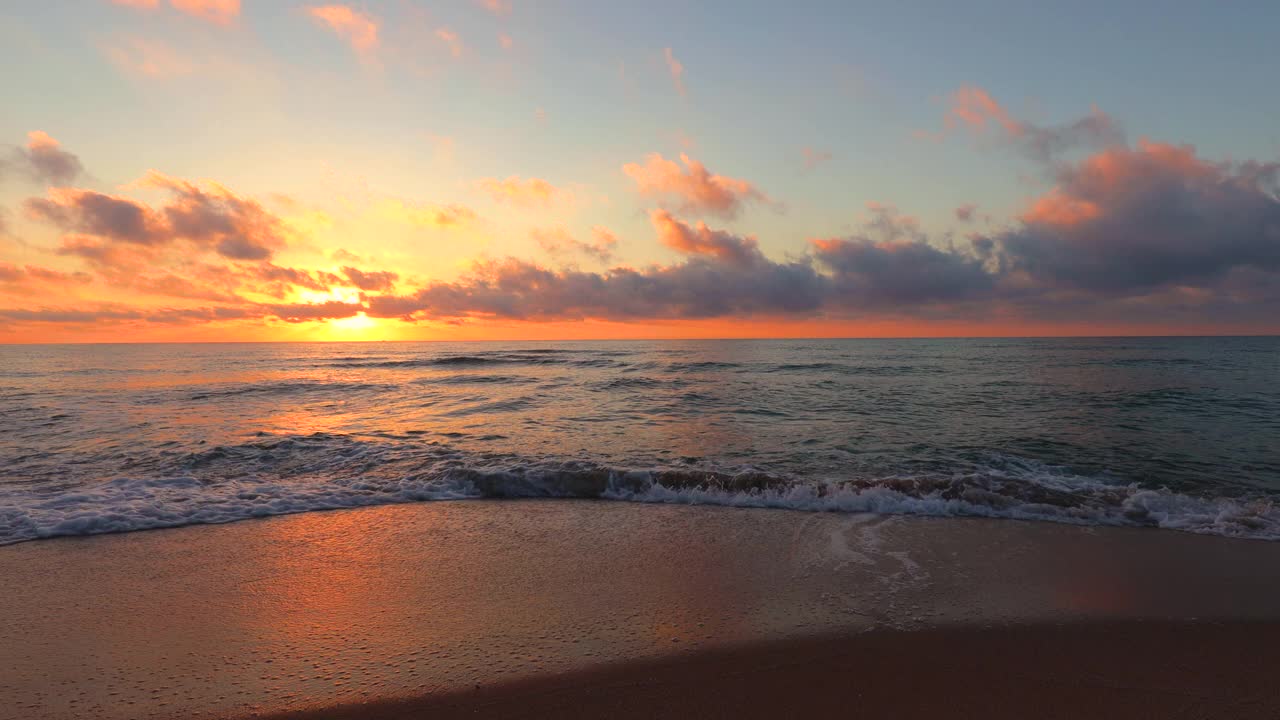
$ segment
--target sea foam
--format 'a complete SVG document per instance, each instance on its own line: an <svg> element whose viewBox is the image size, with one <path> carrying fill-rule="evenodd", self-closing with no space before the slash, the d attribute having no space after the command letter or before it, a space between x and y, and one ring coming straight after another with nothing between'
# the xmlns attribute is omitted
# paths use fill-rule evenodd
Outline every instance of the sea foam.
<svg viewBox="0 0 1280 720"><path fill-rule="evenodd" d="M454 456L403 476L343 471L282 478L249 473L237 478L210 480L187 474L155 478L123 478L61 491L14 487L0 488L0 545L40 538L122 532L198 524L212 524L294 513L440 500L480 500L498 498L566 498L824 512L901 514L943 517L1004 518L1093 525L1165 528L1195 533L1267 540L1280 539L1280 509L1268 498L1203 498L1048 471L1011 474L996 470L951 476L832 479L806 479L771 474L755 468L716 470L613 468L573 462L548 462L469 465Z"/></svg>

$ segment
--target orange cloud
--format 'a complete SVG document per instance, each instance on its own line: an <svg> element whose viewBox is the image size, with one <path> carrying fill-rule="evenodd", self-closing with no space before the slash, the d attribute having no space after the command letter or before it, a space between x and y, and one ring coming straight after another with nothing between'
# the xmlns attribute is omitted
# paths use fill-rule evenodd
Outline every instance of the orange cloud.
<svg viewBox="0 0 1280 720"><path fill-rule="evenodd" d="M154 78L167 78L188 75L195 71L196 67L194 62L166 44L159 42L136 37L128 39L123 45L106 46L103 49L109 61L124 73Z"/></svg>
<svg viewBox="0 0 1280 720"><path fill-rule="evenodd" d="M605 263L611 262L618 240L612 232L603 226L595 226L592 230L592 242L578 241L573 235L563 228L548 230L534 230L529 233L536 243L547 253L556 256L572 253L578 253Z"/></svg>
<svg viewBox="0 0 1280 720"><path fill-rule="evenodd" d="M750 265L762 259L755 238L740 238L727 232L711 230L705 223L700 222L693 226L682 223L665 210L658 209L651 212L650 217L661 243L684 254L710 256L732 265Z"/></svg>
<svg viewBox="0 0 1280 720"><path fill-rule="evenodd" d="M1062 171L1062 184L1034 201L1021 218L1025 223L1065 226L1077 225L1100 218L1106 205L1117 205L1140 190L1146 190L1161 178L1177 178L1179 183L1189 185L1206 183L1211 184L1223 181L1221 168L1198 158L1191 146L1177 146L1141 139L1136 149L1114 148L1100 152L1087 158L1076 167Z"/></svg>
<svg viewBox="0 0 1280 720"><path fill-rule="evenodd" d="M684 154L679 155L687 170L675 162L664 158L660 153L649 154L643 165L632 163L624 165L623 171L636 182L640 193L649 196L663 196L676 198L682 211L713 214L728 218L737 216L745 202L770 202L769 198L750 182L710 173L703 164Z"/></svg>
<svg viewBox="0 0 1280 720"><path fill-rule="evenodd" d="M801 152L806 170L811 170L824 163L829 161L833 158L833 154L829 151L814 148L806 146L802 148Z"/></svg>
<svg viewBox="0 0 1280 720"><path fill-rule="evenodd" d="M992 123L997 124L1012 135L1021 135L1025 129L1021 122L1016 121L985 89L973 86L963 86L951 95L949 108L946 117L948 127L964 125L978 131L985 131Z"/></svg>
<svg viewBox="0 0 1280 720"><path fill-rule="evenodd" d="M477 0L478 4L490 12L496 15L503 16L509 15L512 11L513 7L510 0Z"/></svg>
<svg viewBox="0 0 1280 720"><path fill-rule="evenodd" d="M76 284L84 285L92 282L92 275L81 271L68 272L32 265L19 266L15 264L0 261L0 293L22 295L32 294L38 291L48 291L53 286Z"/></svg>
<svg viewBox="0 0 1280 720"><path fill-rule="evenodd" d="M499 46L505 50L511 50L514 46L514 41L507 33L500 33L498 36Z"/></svg>
<svg viewBox="0 0 1280 720"><path fill-rule="evenodd" d="M174 9L205 21L224 26L232 24L240 14L241 8L241 0L169 0L170 6ZM160 0L109 0L115 5L144 10L156 10L160 5Z"/></svg>
<svg viewBox="0 0 1280 720"><path fill-rule="evenodd" d="M683 78L685 71L683 64L676 59L671 48L664 48L664 58L674 85L676 89L681 96L686 96L686 90Z"/></svg>
<svg viewBox="0 0 1280 720"><path fill-rule="evenodd" d="M456 58L461 57L463 50L463 46L458 34L454 31L446 27L442 27L435 30L435 36L447 45L452 56Z"/></svg>
<svg viewBox="0 0 1280 720"><path fill-rule="evenodd" d="M514 205L526 207L537 206L549 206L559 200L571 200L573 196L571 191L556 187L548 181L538 178L523 180L518 176L512 176L502 180L487 178L481 179L478 184L495 202L508 202Z"/></svg>
<svg viewBox="0 0 1280 720"><path fill-rule="evenodd" d="M1050 225L1075 225L1099 218L1102 212L1101 208L1092 201L1071 196L1060 189L1056 188L1033 201L1032 205L1024 212L1021 219L1028 223L1040 223Z"/></svg>
<svg viewBox="0 0 1280 720"><path fill-rule="evenodd" d="M180 11L209 22L221 25L230 25L239 15L241 8L240 0L169 0L172 7Z"/></svg>
<svg viewBox="0 0 1280 720"><path fill-rule="evenodd" d="M441 230L457 229L475 222L478 218L477 214L471 209L459 204L441 205L426 203L408 203L395 199L387 199L378 204L378 211L385 217L417 227L443 229Z"/></svg>
<svg viewBox="0 0 1280 720"><path fill-rule="evenodd" d="M374 52L379 46L379 22L370 16L344 5L329 5L309 7L308 12L312 17L328 26L331 30L350 44L356 52L365 55Z"/></svg>
<svg viewBox="0 0 1280 720"><path fill-rule="evenodd" d="M1089 114L1068 124L1056 126L1042 126L1016 119L984 89L965 85L951 95L944 125L948 129L963 127L978 135L985 136L994 131L997 137L1015 146L1037 161L1050 163L1062 152L1079 146L1094 147L1117 147L1125 144L1124 132L1111 117L1096 107L1092 108ZM917 137L936 139L927 133L917 133Z"/></svg>

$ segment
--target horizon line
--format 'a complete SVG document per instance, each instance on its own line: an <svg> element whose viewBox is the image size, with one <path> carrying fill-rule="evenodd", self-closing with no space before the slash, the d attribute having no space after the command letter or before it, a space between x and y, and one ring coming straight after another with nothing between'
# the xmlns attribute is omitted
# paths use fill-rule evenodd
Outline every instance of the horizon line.
<svg viewBox="0 0 1280 720"><path fill-rule="evenodd" d="M973 340L1118 339L1275 338L1280 337L1278 333L1191 334L1114 334L1012 335L956 335L916 336L905 335L758 337L739 336L735 337L677 337L489 339L335 340L188 340L128 341L7 342L0 342L0 347L123 345L196 345L263 344L347 344L478 343L658 342L667 341L703 342L746 341L760 342L771 341L870 340Z"/></svg>

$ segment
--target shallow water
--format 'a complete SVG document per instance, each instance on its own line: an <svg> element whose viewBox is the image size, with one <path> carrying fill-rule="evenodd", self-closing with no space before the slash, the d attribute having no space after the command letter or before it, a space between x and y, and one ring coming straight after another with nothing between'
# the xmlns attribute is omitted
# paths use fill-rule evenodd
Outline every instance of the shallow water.
<svg viewBox="0 0 1280 720"><path fill-rule="evenodd" d="M1260 539L1280 539L1280 338L692 341L524 343L223 344L0 346L0 542L232 520L284 513L423 500L495 497L575 497L827 510L1009 517L1092 524L1151 526Z"/></svg>

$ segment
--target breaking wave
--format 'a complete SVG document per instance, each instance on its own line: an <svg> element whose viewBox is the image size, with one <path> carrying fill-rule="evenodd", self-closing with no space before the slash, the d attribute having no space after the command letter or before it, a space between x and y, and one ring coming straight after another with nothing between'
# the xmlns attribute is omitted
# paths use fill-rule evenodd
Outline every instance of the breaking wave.
<svg viewBox="0 0 1280 720"><path fill-rule="evenodd" d="M285 514L440 500L480 500L492 498L564 498L833 512L1020 519L1091 525L1164 528L1203 534L1266 540L1280 539L1280 511L1271 497L1200 497L1164 490L1116 484L1028 460L962 472L839 478L802 478L749 467L723 468L671 467L631 468L568 460L538 460L460 452L442 444L426 443L409 453L401 446L329 436L307 436L215 448L173 459L142 474L74 488L42 489L27 485L0 487L0 545L50 537L98 534L227 522Z"/></svg>

